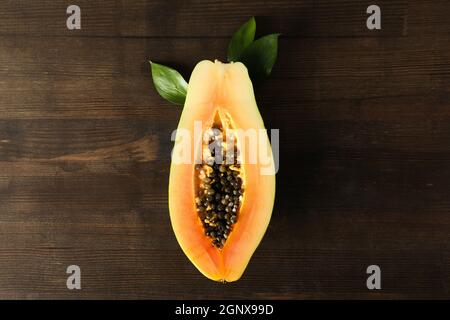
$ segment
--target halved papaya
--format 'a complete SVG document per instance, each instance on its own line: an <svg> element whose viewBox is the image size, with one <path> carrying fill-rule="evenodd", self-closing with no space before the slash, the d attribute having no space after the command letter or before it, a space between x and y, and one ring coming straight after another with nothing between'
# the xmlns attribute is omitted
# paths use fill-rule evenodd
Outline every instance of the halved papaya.
<svg viewBox="0 0 450 320"><path fill-rule="evenodd" d="M184 107L175 137L175 144L172 154L169 187L169 207L172 226L177 239L183 251L194 265L208 278L216 281L229 282L238 280L243 273L251 257L262 239L271 218L275 194L275 169L273 156L266 130L254 98L253 87L246 68L241 62L226 64L217 61L213 62L204 60L198 63L191 75ZM173 159L176 155L181 157L177 160ZM194 135L200 132L200 138Z"/></svg>

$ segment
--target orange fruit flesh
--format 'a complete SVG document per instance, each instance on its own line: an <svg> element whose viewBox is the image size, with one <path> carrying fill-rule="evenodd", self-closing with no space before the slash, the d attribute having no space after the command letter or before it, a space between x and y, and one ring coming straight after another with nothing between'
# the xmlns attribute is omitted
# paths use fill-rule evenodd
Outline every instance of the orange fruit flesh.
<svg viewBox="0 0 450 320"><path fill-rule="evenodd" d="M178 128L173 152L177 154L186 146L186 140L181 133L192 133L190 147L191 163L172 162L169 183L169 207L172 226L177 239L183 251L200 272L208 278L216 281L229 282L236 281L241 277L264 234L270 221L275 195L275 174L273 157L265 128L254 98L253 89L247 70L242 63L223 64L219 62L201 61L195 68L190 78L187 97ZM196 176L194 156L197 150L194 135L197 121L201 121L200 140L204 131L212 127L218 116L223 125L246 132L253 130L257 133L257 148L246 147L240 150L244 159L241 167L244 190L243 198L237 214L238 218L223 247L219 248L212 245L211 238L205 236L204 228L198 214L194 200L198 191L198 180ZM269 161L263 161L257 157L254 163L245 159L255 159L255 151L259 154L263 153L268 156ZM241 142L245 144L245 135Z"/></svg>

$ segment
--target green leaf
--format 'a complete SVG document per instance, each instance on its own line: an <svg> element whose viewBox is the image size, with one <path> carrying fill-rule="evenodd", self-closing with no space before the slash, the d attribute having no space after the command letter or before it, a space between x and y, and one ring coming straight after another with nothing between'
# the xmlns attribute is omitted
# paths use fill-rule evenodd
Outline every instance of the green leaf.
<svg viewBox="0 0 450 320"><path fill-rule="evenodd" d="M244 51L253 41L255 36L256 26L256 22L254 17L252 17L243 25L239 29L233 36L229 44L228 49L227 58L229 62L234 61L238 61Z"/></svg>
<svg viewBox="0 0 450 320"><path fill-rule="evenodd" d="M258 39L251 43L243 53L240 61L246 65L253 80L260 80L264 78L270 74L275 63L277 58L278 50L278 38L280 34L271 34L262 37Z"/></svg>
<svg viewBox="0 0 450 320"><path fill-rule="evenodd" d="M157 91L163 98L172 103L180 105L184 104L186 97L188 84L187 83L179 72L169 67L159 64L150 61L153 81Z"/></svg>

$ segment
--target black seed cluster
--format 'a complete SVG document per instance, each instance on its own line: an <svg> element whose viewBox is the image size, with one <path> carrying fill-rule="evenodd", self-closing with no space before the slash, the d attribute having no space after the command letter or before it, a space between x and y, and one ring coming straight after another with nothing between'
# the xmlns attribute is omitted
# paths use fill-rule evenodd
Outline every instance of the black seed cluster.
<svg viewBox="0 0 450 320"><path fill-rule="evenodd" d="M195 200L198 213L204 228L205 235L212 239L212 244L219 249L223 247L232 229L238 218L238 214L244 190L243 191L242 179L240 176L240 170L241 166L236 161L231 164L225 163L213 163L205 161L202 165L197 165L196 169L199 180L198 194Z"/></svg>

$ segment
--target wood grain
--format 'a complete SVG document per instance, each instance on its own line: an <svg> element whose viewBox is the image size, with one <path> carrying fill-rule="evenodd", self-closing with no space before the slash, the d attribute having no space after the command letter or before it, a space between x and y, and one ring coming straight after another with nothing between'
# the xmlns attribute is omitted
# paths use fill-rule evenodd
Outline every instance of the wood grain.
<svg viewBox="0 0 450 320"><path fill-rule="evenodd" d="M83 27L74 36L115 37L224 37L229 38L236 29L251 16L258 16L260 23L257 30L263 34L276 30L288 36L358 36L367 34L365 29L366 9L372 2L365 0L338 0L317 2L311 1L296 1L284 0L271 2L258 0L244 1L172 1L158 0L154 1L136 0L123 2L119 0L105 1L95 1L81 0L76 3L82 10ZM0 28L2 34L50 36L70 35L74 34L65 28L65 9L72 3L67 1L58 2L47 0L31 3L25 0L4 3L0 5ZM405 0L392 2L393 1L381 0L376 3L386 6L383 12L383 23L387 30L379 33L372 33L372 36L401 36L405 30L407 5ZM443 0L433 12L448 26L446 16L440 16L439 9L446 6ZM43 13L47 19L42 19Z"/></svg>
<svg viewBox="0 0 450 320"><path fill-rule="evenodd" d="M324 298L450 298L450 107L449 90L450 76L448 39L450 6L447 1L380 1L383 17L381 32L369 32L365 27L367 1L346 0L326 1L189 1L77 1L82 10L82 30L71 32L64 27L68 2L20 0L0 2L0 298L134 299L275 298L285 299ZM187 78L195 63L202 59L223 59L230 34L251 15L257 15L258 33L282 32L279 57L272 76L255 91L267 128L280 128L280 170L277 176L277 195L273 218L266 235L241 281L223 286L202 277L182 253L173 234L168 216L167 193L172 131L176 128L181 110L162 100L153 89L148 59L176 66ZM382 291L366 290L366 266L377 263L382 269ZM66 266L76 264L82 268L82 291L69 291L66 287Z"/></svg>
<svg viewBox="0 0 450 320"><path fill-rule="evenodd" d="M2 111L0 118L103 118L135 116L142 116L160 121L174 120L174 127L180 112L161 99L153 89L148 59L178 66L186 77L199 60L211 58L224 59L228 39L125 39L121 38L93 39L49 38L43 43L42 39L28 38L18 40L14 37L6 36L0 38L0 81ZM397 39L364 38L322 39L282 39L280 45L280 56L270 81L257 91L261 107L282 112L295 106L301 111L304 105L321 104L329 108L330 100L337 100L332 104L373 104L392 97L418 105L421 100L426 108L430 104L427 98L445 105L448 101L450 70L448 63L450 53L446 50L447 38L447 34L424 39L416 37ZM383 107L386 112L397 99L390 99L388 106ZM183 52L182 60L176 58Z"/></svg>

